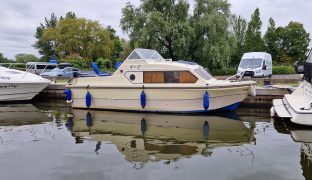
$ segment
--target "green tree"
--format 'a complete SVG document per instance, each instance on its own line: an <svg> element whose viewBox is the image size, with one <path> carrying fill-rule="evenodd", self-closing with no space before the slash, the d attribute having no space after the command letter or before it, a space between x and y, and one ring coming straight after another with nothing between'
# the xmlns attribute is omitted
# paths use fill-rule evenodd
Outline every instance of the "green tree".
<svg viewBox="0 0 312 180"><path fill-rule="evenodd" d="M133 50L130 45L130 42L122 38L120 41L121 41L122 49L121 53L120 51L120 56L121 60L123 60L127 58L132 51Z"/></svg>
<svg viewBox="0 0 312 180"><path fill-rule="evenodd" d="M0 63L11 63L12 61L5 57L3 53L0 53Z"/></svg>
<svg viewBox="0 0 312 180"><path fill-rule="evenodd" d="M285 28L284 30L283 41L283 47L286 51L286 53L292 60L292 62L299 61L304 61L306 60L306 56L305 54L308 48L310 40L309 35L304 28L303 24L296 22L291 21Z"/></svg>
<svg viewBox="0 0 312 180"><path fill-rule="evenodd" d="M55 58L55 41L43 41L42 36L45 30L49 28L54 28L56 25L58 21L58 20L54 13L52 13L50 17L50 19L46 18L44 23L40 23L40 26L37 27L36 30L35 38L37 39L33 47L35 47L41 55L43 55L42 59L43 61L47 61L50 58Z"/></svg>
<svg viewBox="0 0 312 180"><path fill-rule="evenodd" d="M110 38L114 40L114 51L112 57L113 58L112 63L114 64L117 59L120 59L120 54L123 50L122 43L119 37L119 36L116 35L116 30L111 27L112 26L107 26L106 29L108 30L110 34Z"/></svg>
<svg viewBox="0 0 312 180"><path fill-rule="evenodd" d="M15 54L16 62L19 63L23 63L32 62L36 62L40 61L40 59L34 55L32 54L17 54L16 56Z"/></svg>
<svg viewBox="0 0 312 180"><path fill-rule="evenodd" d="M192 54L192 59L194 59L201 64L207 67L222 68L226 68L229 64L232 51L231 48L233 44L233 40L230 35L228 30L229 26L230 10L230 4L225 0L195 0L195 5L194 14L191 20L192 27L194 27L194 38L191 44L190 51L191 56Z"/></svg>
<svg viewBox="0 0 312 180"><path fill-rule="evenodd" d="M81 18L65 18L58 21L55 27L47 28L44 32L42 36L42 42L55 42L55 51L60 57L64 58L67 56L80 56L88 62L92 62L91 61L101 57L110 59L114 51L114 40L110 36L110 32L99 24L98 21L94 21Z"/></svg>
<svg viewBox="0 0 312 180"><path fill-rule="evenodd" d="M247 26L247 21L243 18L240 16L232 16L231 20L231 32L234 37L235 41L235 46L233 46L233 52L231 60L231 64L236 66L237 65L238 65L244 53L244 46L245 46L244 42L246 34Z"/></svg>
<svg viewBox="0 0 312 180"><path fill-rule="evenodd" d="M277 32L277 28L276 27L275 22L272 17L269 20L269 25L267 30L264 36L265 48L266 52L270 53L272 56L273 61L277 59L277 55L279 54L279 44L278 46L279 37Z"/></svg>
<svg viewBox="0 0 312 180"><path fill-rule="evenodd" d="M251 21L248 23L248 27L246 33L245 42L245 46L244 50L247 52L262 51L264 50L264 43L261 34L261 27L262 23L260 17L260 12L258 7L254 12L251 17Z"/></svg>
<svg viewBox="0 0 312 180"><path fill-rule="evenodd" d="M296 61L306 61L306 56L305 54L309 45L310 40L309 35L304 28L303 24L296 22L290 22L287 26L283 27L277 27L276 29L273 19L270 19L270 24L266 33L264 37L265 43L266 51L272 54L273 59L276 64L285 64L287 65L292 64Z"/></svg>
<svg viewBox="0 0 312 180"><path fill-rule="evenodd" d="M188 16L189 4L184 0L144 0L138 8L128 3L122 10L122 18L120 22L123 31L129 34L130 40L130 44L132 48L139 47L156 49L166 57L170 57L174 59L186 58L188 54L187 50L191 39L192 29L188 20Z"/></svg>

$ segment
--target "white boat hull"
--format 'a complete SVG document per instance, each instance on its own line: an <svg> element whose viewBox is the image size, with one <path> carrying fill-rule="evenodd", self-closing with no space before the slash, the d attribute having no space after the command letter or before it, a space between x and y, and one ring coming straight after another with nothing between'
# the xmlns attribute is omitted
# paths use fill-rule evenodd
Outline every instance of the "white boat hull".
<svg viewBox="0 0 312 180"><path fill-rule="evenodd" d="M49 82L46 82L42 83L0 83L0 102L19 101L26 101L30 100L35 97L38 93L48 86Z"/></svg>
<svg viewBox="0 0 312 180"><path fill-rule="evenodd" d="M72 95L72 108L86 108L86 94L88 91L91 95L91 109L105 109L116 110L139 111L164 112L198 112L205 111L203 105L203 96L207 89L201 88L145 88L144 92L146 95L146 107L142 109L140 97L142 90L141 88L90 88L79 88L71 87ZM207 90L209 95L209 106L208 110L214 110L223 108L235 104L242 101L247 97L249 88L251 86L241 86L239 87L211 88Z"/></svg>
<svg viewBox="0 0 312 180"><path fill-rule="evenodd" d="M312 88L310 83L304 82L292 93L294 94L289 94L285 95L283 99L274 99L273 101L273 105L271 109L271 116L274 117L278 117L288 119L292 122L298 124L312 126L312 110L311 105L312 101L312 97L309 90Z"/></svg>

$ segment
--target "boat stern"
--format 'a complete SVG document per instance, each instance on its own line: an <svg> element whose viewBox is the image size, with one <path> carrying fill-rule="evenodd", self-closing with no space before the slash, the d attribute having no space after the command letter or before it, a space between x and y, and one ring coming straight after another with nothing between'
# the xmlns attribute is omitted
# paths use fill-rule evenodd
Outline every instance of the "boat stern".
<svg viewBox="0 0 312 180"><path fill-rule="evenodd" d="M270 110L271 116L272 117L288 118L292 118L292 116L288 109L284 106L286 105L284 104L282 99L274 99L273 101L273 105Z"/></svg>

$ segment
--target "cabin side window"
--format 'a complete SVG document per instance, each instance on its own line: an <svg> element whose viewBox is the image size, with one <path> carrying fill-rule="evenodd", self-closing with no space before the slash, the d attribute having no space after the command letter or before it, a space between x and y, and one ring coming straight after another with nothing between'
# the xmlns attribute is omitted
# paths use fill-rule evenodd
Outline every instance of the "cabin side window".
<svg viewBox="0 0 312 180"><path fill-rule="evenodd" d="M143 76L143 82L146 83L196 83L197 79L198 80L196 76L194 76L191 72L187 71L144 71Z"/></svg>

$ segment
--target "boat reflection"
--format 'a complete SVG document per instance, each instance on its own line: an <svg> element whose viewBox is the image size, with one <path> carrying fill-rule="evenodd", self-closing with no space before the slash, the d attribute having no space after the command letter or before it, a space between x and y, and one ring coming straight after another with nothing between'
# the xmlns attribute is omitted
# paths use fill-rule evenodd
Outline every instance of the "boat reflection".
<svg viewBox="0 0 312 180"><path fill-rule="evenodd" d="M33 104L27 103L29 104L0 104L0 126L18 126L29 125L45 123L50 122L54 122L57 127L61 127L63 126L63 122L67 120L68 119L67 114L71 112L67 110L69 109L63 109L63 112L56 109L56 110L51 108L49 109L43 106L41 106L37 104Z"/></svg>
<svg viewBox="0 0 312 180"><path fill-rule="evenodd" d="M302 174L305 178L307 180L312 180L312 127L298 125L293 123L288 120L275 119L274 122L274 126L276 130L280 133L286 134L290 134L294 142L302 143L301 144L301 146L300 151L301 149L300 158L300 163L302 168L303 174Z"/></svg>
<svg viewBox="0 0 312 180"><path fill-rule="evenodd" d="M8 104L10 105L1 104L0 107L0 126L17 126L35 124L40 124L40 123L52 121L52 118L46 116L45 112L44 112L33 105L31 104Z"/></svg>
<svg viewBox="0 0 312 180"><path fill-rule="evenodd" d="M134 162L141 162L167 160L175 160L184 157L189 157L195 154L200 154L206 156L211 156L215 147L224 146L240 146L244 144L249 144L255 141L253 126L247 127L234 113L222 115L206 116L173 115L157 114L129 113L123 112L101 111L93 111L72 109L73 116L69 118L66 125L76 139L77 144L86 141L96 141L95 152L99 152L103 141L115 144L119 151L124 154L127 161Z"/></svg>

